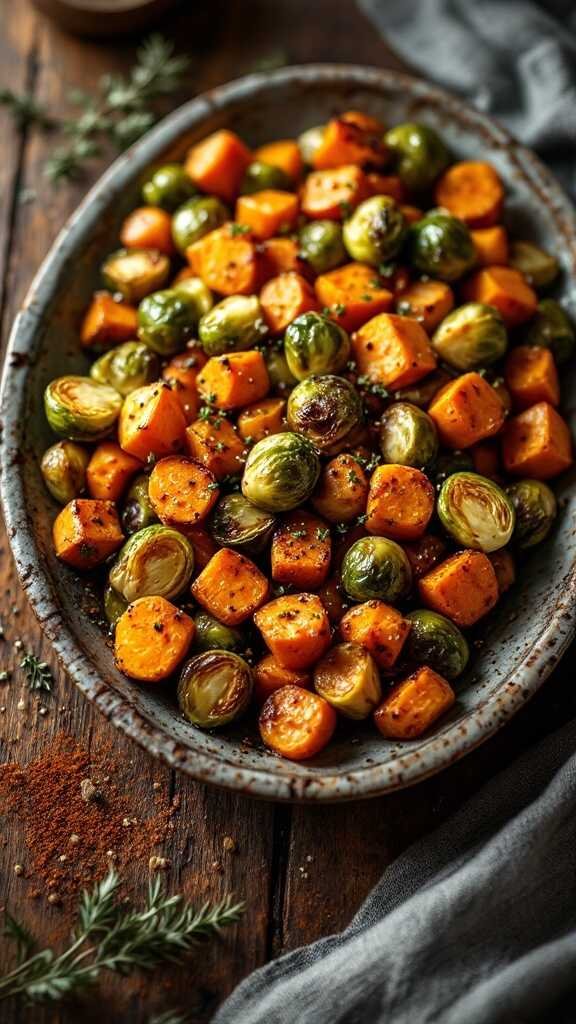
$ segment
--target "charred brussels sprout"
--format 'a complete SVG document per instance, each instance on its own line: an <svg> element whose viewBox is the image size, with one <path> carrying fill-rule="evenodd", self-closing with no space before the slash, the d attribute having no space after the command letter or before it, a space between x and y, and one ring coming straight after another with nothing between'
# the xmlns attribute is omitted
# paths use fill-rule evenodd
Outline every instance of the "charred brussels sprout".
<svg viewBox="0 0 576 1024"><path fill-rule="evenodd" d="M51 428L57 434L71 441L97 441L107 436L111 431L118 418L122 405L122 397L114 388L97 382L88 377L69 375L55 379L45 388L44 403L46 417Z"/></svg>
<svg viewBox="0 0 576 1024"><path fill-rule="evenodd" d="M379 435L380 449L385 462L423 469L427 469L435 460L438 449L438 437L434 422L426 412L418 407L407 402L395 402L383 412Z"/></svg>
<svg viewBox="0 0 576 1024"><path fill-rule="evenodd" d="M346 717L357 720L368 718L382 700L382 692L378 670L375 660L365 648L355 643L346 642L334 646L314 668L314 687L315 691Z"/></svg>
<svg viewBox="0 0 576 1024"><path fill-rule="evenodd" d="M45 451L41 461L41 471L46 486L51 495L61 504L65 505L80 495L85 488L86 480L86 471L89 460L89 453L79 445L70 441L62 441L53 445Z"/></svg>
<svg viewBox="0 0 576 1024"><path fill-rule="evenodd" d="M138 310L138 336L149 348L163 356L174 354L183 348L186 342L193 334L198 324L199 316L196 303L179 289L168 289L151 294L142 300Z"/></svg>
<svg viewBox="0 0 576 1024"><path fill-rule="evenodd" d="M157 517L149 500L149 476L143 473L134 479L127 493L122 513L122 527L125 534L132 535L142 529L158 522Z"/></svg>
<svg viewBox="0 0 576 1024"><path fill-rule="evenodd" d="M213 196L199 196L190 199L177 209L173 215L172 222L172 234L174 243L179 251L184 255L187 248L205 235L219 227L229 219L229 212L221 200Z"/></svg>
<svg viewBox="0 0 576 1024"><path fill-rule="evenodd" d="M260 161L254 161L248 165L241 183L240 194L252 194L264 190L292 190L292 184L288 175L279 167Z"/></svg>
<svg viewBox="0 0 576 1024"><path fill-rule="evenodd" d="M305 437L295 433L283 432L265 438L255 444L248 455L242 480L242 492L248 500L259 507L272 512L288 511L305 502L311 495L316 485L320 471L319 459L314 447Z"/></svg>
<svg viewBox="0 0 576 1024"><path fill-rule="evenodd" d="M286 416L288 424L293 431L306 437L318 451L329 454L335 454L352 430L361 423L363 415L362 403L358 392L352 384L344 378L332 375L309 377L298 384L292 391L288 399Z"/></svg>
<svg viewBox="0 0 576 1024"><path fill-rule="evenodd" d="M121 395L126 396L137 388L153 382L158 378L160 371L160 363L157 355L142 342L132 341L123 344L107 352L94 362L90 370L91 377L99 383L107 384L116 389Z"/></svg>
<svg viewBox="0 0 576 1024"><path fill-rule="evenodd" d="M233 295L222 300L200 318L198 333L205 353L209 356L250 349L260 342L267 333L267 329L258 296Z"/></svg>
<svg viewBox="0 0 576 1024"><path fill-rule="evenodd" d="M284 338L284 351L289 370L298 381L313 375L337 373L345 367L350 354L350 341L347 333L338 325L323 315L315 312L307 312L295 318L286 330Z"/></svg>
<svg viewBox="0 0 576 1024"><path fill-rule="evenodd" d="M395 169L403 182L411 191L421 191L430 188L436 179L449 164L450 158L447 148L435 131L426 125L412 122L407 122L395 126L386 133L385 140L395 159Z"/></svg>
<svg viewBox="0 0 576 1024"><path fill-rule="evenodd" d="M323 141L325 130L325 125L319 125L306 130L298 138L298 144L303 161L308 165L312 165L315 153L319 148Z"/></svg>
<svg viewBox="0 0 576 1024"><path fill-rule="evenodd" d="M114 292L119 292L127 302L135 304L150 293L159 289L165 284L170 272L170 261L166 255L155 249L119 249L106 258L101 269L102 277L107 288Z"/></svg>
<svg viewBox="0 0 576 1024"><path fill-rule="evenodd" d="M443 526L454 539L465 547L489 553L504 547L509 541L513 533L515 522L515 514L512 502L505 492L492 480L471 472L460 472L449 476L443 484L438 497L437 510Z"/></svg>
<svg viewBox="0 0 576 1024"><path fill-rule="evenodd" d="M553 282L558 275L560 268L557 260L550 254L533 243L526 241L518 240L511 243L509 259L510 265L522 273L535 288L544 288Z"/></svg>
<svg viewBox="0 0 576 1024"><path fill-rule="evenodd" d="M213 297L210 290L200 277L187 277L177 282L172 285L172 290L178 293L193 305L198 319L210 311L213 305Z"/></svg>
<svg viewBox="0 0 576 1024"><path fill-rule="evenodd" d="M421 272L448 282L454 281L463 276L474 265L476 257L473 243L467 227L458 219L439 210L435 210L428 213L411 227L409 235L409 249L412 263Z"/></svg>
<svg viewBox="0 0 576 1024"><path fill-rule="evenodd" d="M437 459L434 466L433 477L437 486L443 483L447 478L456 473L473 471L474 467L474 462L472 456L467 451L451 451L440 455Z"/></svg>
<svg viewBox="0 0 576 1024"><path fill-rule="evenodd" d="M146 596L160 596L169 599L179 596L189 584L194 566L194 556L192 546L182 534L163 525L158 524L147 527L132 535L122 548L110 572L110 585L129 603Z"/></svg>
<svg viewBox="0 0 576 1024"><path fill-rule="evenodd" d="M542 542L548 535L557 516L557 503L555 495L548 485L542 481L525 478L507 487L507 493L514 507L516 515L516 523L513 536L513 542L520 549L530 548Z"/></svg>
<svg viewBox="0 0 576 1024"><path fill-rule="evenodd" d="M245 496L236 492L221 497L213 514L211 525L211 534L221 547L231 547L249 554L258 554L266 547L275 525L275 517L268 512L252 504Z"/></svg>
<svg viewBox="0 0 576 1024"><path fill-rule="evenodd" d="M500 313L495 307L471 301L459 307L447 315L437 328L432 338L432 347L444 362L455 368L466 372L487 366L499 360L505 354L508 343L507 332Z"/></svg>
<svg viewBox="0 0 576 1024"><path fill-rule="evenodd" d="M111 626L115 626L120 617L122 616L128 607L128 602L116 592L112 586L107 585L104 592L103 602L105 615L108 622Z"/></svg>
<svg viewBox="0 0 576 1024"><path fill-rule="evenodd" d="M347 256L342 234L342 227L338 222L330 220L317 220L307 224L300 230L299 237L300 254L312 267L316 273L321 274L337 267L347 260Z"/></svg>
<svg viewBox="0 0 576 1024"><path fill-rule="evenodd" d="M574 328L569 318L557 301L550 299L545 299L538 302L537 311L528 328L525 340L526 344L550 349L557 364L562 365L570 359L574 350L576 338Z"/></svg>
<svg viewBox="0 0 576 1024"><path fill-rule="evenodd" d="M209 650L193 657L184 665L178 685L177 695L180 708L187 720L202 728L214 728L225 725L241 716L246 709L251 697L253 685L252 671L246 661L234 652L227 650Z"/></svg>
<svg viewBox="0 0 576 1024"><path fill-rule="evenodd" d="M161 207L169 212L173 211L196 193L196 189L191 179L181 164L173 163L161 166L154 171L143 185L142 192L143 201L147 204Z"/></svg>
<svg viewBox="0 0 576 1024"><path fill-rule="evenodd" d="M206 613L198 613L194 618L196 630L194 640L194 647L200 651L210 651L214 650L229 651L240 653L246 649L246 638L240 629L225 625Z"/></svg>
<svg viewBox="0 0 576 1024"><path fill-rule="evenodd" d="M267 350L265 354L266 366L272 390L280 394L284 394L293 388L297 382L288 365L283 349L276 347Z"/></svg>
<svg viewBox="0 0 576 1024"><path fill-rule="evenodd" d="M453 680L463 673L469 659L469 649L467 641L457 626L445 617L433 611L420 609L409 613L406 617L411 626L403 652L409 661L417 665L425 664L448 680Z"/></svg>
<svg viewBox="0 0 576 1024"><path fill-rule="evenodd" d="M412 577L410 563L402 547L390 539L374 536L361 538L352 545L346 553L342 562L341 575L343 587L349 597L361 602L378 598L393 605L408 596L411 587Z"/></svg>
<svg viewBox="0 0 576 1024"><path fill-rule="evenodd" d="M360 204L349 219L344 223L343 232L344 244L348 253L354 260L376 266L395 257L405 238L407 227L405 219L397 203L389 196L380 195L371 197Z"/></svg>

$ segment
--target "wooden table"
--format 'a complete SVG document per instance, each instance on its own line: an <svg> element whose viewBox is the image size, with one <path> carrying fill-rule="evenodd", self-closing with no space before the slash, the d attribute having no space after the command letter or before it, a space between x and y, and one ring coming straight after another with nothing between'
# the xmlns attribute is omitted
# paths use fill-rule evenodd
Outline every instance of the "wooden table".
<svg viewBox="0 0 576 1024"><path fill-rule="evenodd" d="M166 875L168 887L193 899L233 891L247 901L243 922L220 941L204 947L185 969L163 971L141 980L108 978L79 1005L43 1010L4 1005L0 1010L4 1023L61 1021L70 1024L82 1013L86 1021L144 1022L157 1012L172 1007L191 1010L194 1022L207 1022L222 999L247 973L277 954L344 927L387 865L409 844L426 833L462 803L491 775L537 738L573 714L576 701L571 675L561 667L539 696L494 740L443 774L408 791L366 803L319 807L275 806L207 788L159 764L115 730L80 696L52 659L16 579L4 534L0 539L1 612L6 634L0 668L13 669L13 681L0 689L0 761L26 762L41 755L55 735L64 728L95 756L111 744L123 766L122 783L144 814L159 794L166 806L177 795L181 804L162 852L173 863ZM208 4L186 4L161 26L192 58L191 87L182 99L251 70L256 62L281 48L288 62L337 61L399 67L398 61L350 0L228 0L213 0ZM7 114L0 111L4 155L0 165L0 310L3 344L32 276L67 216L72 212L90 181L53 191L42 178L42 165L53 143L48 136L16 132ZM19 0L17 15L10 0L0 0L2 85L30 90L58 114L65 112L71 87L90 89L103 71L127 69L134 58L134 41L101 43L77 40L66 35ZM44 898L27 900L30 879L15 876L14 863L27 864L22 832L12 823L0 833L0 906L9 905L45 943L62 931L71 907L51 907ZM34 713L17 664L21 656L12 646L16 639L52 663L57 684L45 718ZM143 894L148 876L147 860L135 862L130 869ZM234 854L223 852L223 836L233 836L238 848ZM90 179L95 179L103 168L95 164ZM24 694L27 710L17 709ZM190 15L184 8L204 9Z"/></svg>

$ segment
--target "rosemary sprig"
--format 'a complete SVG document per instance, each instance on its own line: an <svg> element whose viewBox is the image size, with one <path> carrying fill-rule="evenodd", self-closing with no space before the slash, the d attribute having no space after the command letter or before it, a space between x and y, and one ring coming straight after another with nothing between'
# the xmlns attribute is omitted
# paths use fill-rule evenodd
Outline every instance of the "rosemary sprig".
<svg viewBox="0 0 576 1024"><path fill-rule="evenodd" d="M19 944L24 957L13 970L0 979L0 999L22 994L31 1002L55 1002L96 982L102 969L125 975L136 969L151 970L163 962L180 963L198 939L219 933L222 928L235 922L242 914L244 906L227 897L215 904L206 903L198 909L191 908L180 895L168 896L163 892L160 880L156 878L149 886L147 903L144 909L121 911L115 901L119 878L113 870L90 891L84 891L80 902L77 925L67 949L58 956L49 948L31 955L31 946L25 944L26 932L11 918L7 918L9 933Z"/></svg>
<svg viewBox="0 0 576 1024"><path fill-rule="evenodd" d="M30 691L41 690L51 692L52 688L53 678L52 673L47 663L39 660L36 656L28 652L23 657L20 663L20 667L24 670Z"/></svg>

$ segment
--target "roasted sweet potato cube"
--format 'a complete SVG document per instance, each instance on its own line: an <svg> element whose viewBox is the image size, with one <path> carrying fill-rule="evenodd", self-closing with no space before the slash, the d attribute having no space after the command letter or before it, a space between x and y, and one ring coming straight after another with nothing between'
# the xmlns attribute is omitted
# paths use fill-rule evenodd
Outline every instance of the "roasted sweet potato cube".
<svg viewBox="0 0 576 1024"><path fill-rule="evenodd" d="M554 408L546 402L539 402L508 421L504 429L502 448L503 461L506 471L516 476L525 476L545 480L556 476L566 470L573 462L570 430L566 422Z"/></svg>
<svg viewBox="0 0 576 1024"><path fill-rule="evenodd" d="M423 666L392 689L374 714L374 720L378 729L386 738L405 740L417 738L427 731L436 720L448 710L455 703L455 695L449 683L441 676L428 667Z"/></svg>
<svg viewBox="0 0 576 1024"><path fill-rule="evenodd" d="M465 550L452 556L438 565L418 581L418 587L421 598L426 606L452 620L461 627L470 627L491 610L497 602L499 595L497 578L492 564L487 555L479 551Z"/></svg>
<svg viewBox="0 0 576 1024"><path fill-rule="evenodd" d="M114 502L109 500L83 499L75 499L67 504L58 515L53 525L53 537L56 554L61 560L78 569L90 569L99 564L120 547L124 539Z"/></svg>
<svg viewBox="0 0 576 1024"><path fill-rule="evenodd" d="M505 382L512 399L515 410L521 411L539 402L547 402L556 407L560 400L560 389L557 369L551 351L543 347L521 345L512 349L507 358L505 368Z"/></svg>
<svg viewBox="0 0 576 1024"><path fill-rule="evenodd" d="M331 553L331 541L329 529L321 519L306 511L296 510L285 516L283 521L274 534L271 550L271 569L272 579L277 583L294 586L302 590L314 590L324 582L329 572Z"/></svg>
<svg viewBox="0 0 576 1024"><path fill-rule="evenodd" d="M424 473L413 467L389 464L376 467L371 478L367 504L366 528L370 533L391 538L395 540L415 540L424 535L434 509L435 494L433 485Z"/></svg>
<svg viewBox="0 0 576 1024"><path fill-rule="evenodd" d="M265 361L261 351L251 350L231 353L210 358L198 377L198 390L204 399L218 409L231 410L256 402L265 397L269 390L270 384Z"/></svg>
<svg viewBox="0 0 576 1024"><path fill-rule="evenodd" d="M192 584L192 594L196 601L219 621L227 625L236 626L251 616L266 600L269 588L267 579L252 561L232 549L222 548L217 552Z"/></svg>
<svg viewBox="0 0 576 1024"><path fill-rule="evenodd" d="M435 423L442 443L447 447L455 449L467 448L479 441L498 433L504 423L505 413L504 405L495 390L479 373L471 372L456 378L439 391L434 397L427 411Z"/></svg>
<svg viewBox="0 0 576 1024"><path fill-rule="evenodd" d="M362 326L352 339L353 349L359 372L374 382L379 383L394 390L410 386L414 384L436 368L436 358L423 327L414 319L393 314L384 313L374 317Z"/></svg>
<svg viewBox="0 0 576 1024"><path fill-rule="evenodd" d="M186 430L186 446L191 456L211 471L218 480L230 475L234 475L241 472L244 459L245 445L234 426L226 419L221 416L194 421Z"/></svg>
<svg viewBox="0 0 576 1024"><path fill-rule="evenodd" d="M295 670L308 668L320 658L330 645L331 637L329 621L326 611L319 597L315 594L301 593L279 597L260 608L254 616L254 621L270 651L282 666Z"/></svg>
<svg viewBox="0 0 576 1024"><path fill-rule="evenodd" d="M137 310L127 303L115 300L110 293L103 291L95 293L83 320L81 331L81 344L86 347L97 346L113 346L136 337L138 325Z"/></svg>
<svg viewBox="0 0 576 1024"><path fill-rule="evenodd" d="M119 445L114 442L103 442L94 450L87 468L86 475L87 488L91 498L116 501L121 497L129 481L144 466L140 460L122 450Z"/></svg>
<svg viewBox="0 0 576 1024"><path fill-rule="evenodd" d="M410 630L410 622L396 609L380 600L370 600L348 610L340 621L340 631L344 640L361 645L367 649L374 658L380 668L387 669L391 668L397 660Z"/></svg>
<svg viewBox="0 0 576 1024"><path fill-rule="evenodd" d="M462 288L462 295L468 301L480 302L496 307L500 312L505 323L510 328L526 322L535 312L537 304L537 295L527 282L522 273L512 267L500 266L489 266L479 270L466 281Z"/></svg>
<svg viewBox="0 0 576 1024"><path fill-rule="evenodd" d="M188 153L185 164L186 171L202 191L215 195L230 203L238 193L243 175L252 158L250 151L235 132L224 129L215 132L195 145Z"/></svg>

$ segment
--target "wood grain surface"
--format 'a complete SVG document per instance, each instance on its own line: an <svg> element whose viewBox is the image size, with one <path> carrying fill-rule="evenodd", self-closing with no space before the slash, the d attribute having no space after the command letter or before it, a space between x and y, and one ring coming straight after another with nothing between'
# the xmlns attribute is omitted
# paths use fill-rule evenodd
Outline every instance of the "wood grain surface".
<svg viewBox="0 0 576 1024"><path fill-rule="evenodd" d="M210 1020L217 1005L245 975L274 955L345 927L384 869L413 841L430 831L489 777L544 733L574 715L576 700L568 656L544 689L499 736L443 774L408 791L364 803L321 807L273 806L201 786L161 765L116 731L77 693L53 660L15 577L5 534L0 535L0 612L6 639L0 642L0 668L12 671L11 681L0 685L0 761L24 764L41 757L59 732L69 733L97 761L113 752L117 784L140 819L177 804L165 842L154 850L172 862L165 879L170 890L199 901L231 891L246 901L247 911L241 923L219 941L204 945L186 967L128 979L106 978L80 1000L57 1008L26 1008L20 1003L0 1004L0 1020L6 1024L71 1024L81 1017L89 1024L104 1021L138 1024L171 1007L186 1011L197 1024ZM402 66L350 0L213 0L208 4L186 3L159 27L192 57L190 86L175 102L242 74L277 50L287 62L346 61L390 67ZM50 136L15 130L8 115L0 109L2 156L0 163L0 314L3 345L31 278L65 220L105 164L101 160L84 182L53 190L45 181L41 168L54 143ZM0 0L0 85L29 90L59 115L66 113L70 88L91 89L102 72L127 69L133 60L136 40L93 42L69 37L22 1ZM38 883L30 871L22 827L8 815L0 825L0 902L31 927L42 943L62 943L74 904L70 899L51 907L44 892L30 898ZM17 642L52 664L55 680L54 694L38 698L28 692L18 664L22 654ZM144 897L149 874L148 857L140 855L127 868L127 880L136 899ZM0 939L0 966L9 961L8 947ZM224 836L235 839L235 853L224 850ZM24 875L15 875L14 864L23 864Z"/></svg>

